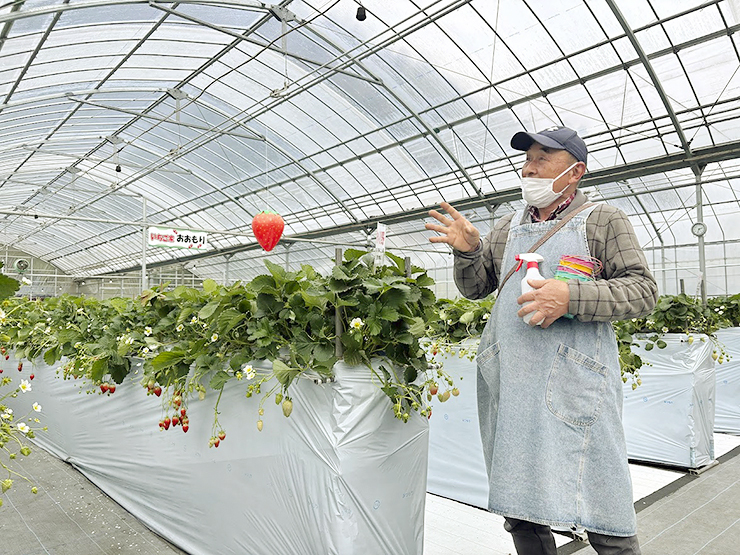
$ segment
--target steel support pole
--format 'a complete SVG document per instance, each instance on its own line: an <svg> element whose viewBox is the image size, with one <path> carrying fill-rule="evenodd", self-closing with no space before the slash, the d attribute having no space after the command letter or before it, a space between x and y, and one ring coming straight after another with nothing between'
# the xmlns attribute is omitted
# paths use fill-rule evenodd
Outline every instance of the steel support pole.
<svg viewBox="0 0 740 555"><path fill-rule="evenodd" d="M142 250L141 273L142 292L148 288L146 260L147 256L148 232L146 223L147 217L147 200L142 196L143 225L142 230Z"/></svg>
<svg viewBox="0 0 740 555"><path fill-rule="evenodd" d="M707 302L706 291L706 283L707 279L706 272L705 243L703 234L698 237L699 264L701 280L700 289L700 294L703 306L706 306ZM696 198L697 222L703 222L703 195L701 181L701 170L695 171L696 189Z"/></svg>

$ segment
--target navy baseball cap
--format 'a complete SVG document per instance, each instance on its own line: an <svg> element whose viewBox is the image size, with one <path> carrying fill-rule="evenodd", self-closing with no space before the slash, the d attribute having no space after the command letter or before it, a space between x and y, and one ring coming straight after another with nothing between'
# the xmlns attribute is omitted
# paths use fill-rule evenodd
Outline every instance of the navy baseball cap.
<svg viewBox="0 0 740 555"><path fill-rule="evenodd" d="M577 161L586 163L588 154L588 150L584 142L573 129L565 127L551 127L537 133L518 132L511 139L511 146L515 149L523 151L527 151L531 146L535 142L552 149L565 150L574 156Z"/></svg>

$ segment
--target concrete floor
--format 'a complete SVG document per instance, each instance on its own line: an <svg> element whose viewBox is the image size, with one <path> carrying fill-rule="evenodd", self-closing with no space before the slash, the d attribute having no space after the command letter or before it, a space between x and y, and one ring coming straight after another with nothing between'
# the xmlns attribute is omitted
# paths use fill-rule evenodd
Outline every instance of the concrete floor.
<svg viewBox="0 0 740 555"><path fill-rule="evenodd" d="M0 510L0 555L187 555L155 534L121 507L70 465L36 447L30 455L11 461L13 469L27 477L38 487L38 493L34 495L25 481L15 478L13 486L3 497L4 503Z"/></svg>
<svg viewBox="0 0 740 555"><path fill-rule="evenodd" d="M643 555L732 555L740 553L740 455L740 446L718 458L719 463L698 475L688 474L636 503L639 538ZM558 555L587 555L596 554L595 550L586 544L573 543L559 548Z"/></svg>
<svg viewBox="0 0 740 555"><path fill-rule="evenodd" d="M102 492L71 466L37 447L31 456L14 461L15 469L33 480L40 492L34 496L25 482L16 480L12 489L3 496L4 504L0 511L0 555L98 555L102 554L187 555L151 531ZM644 555L734 555L740 551L740 448L736 447L718 459L720 463L698 475L677 471L665 481L665 485L637 501L639 535ZM461 551L434 542L446 534L451 535L465 528L465 540L480 540L474 553L499 554L514 553L509 537L493 519L498 517L485 511L429 495L425 523L425 555L463 553L473 555L469 548ZM587 555L596 553L588 544L558 537L559 555ZM248 554L253 555L325 555L321 554ZM455 543L458 548L464 544L459 537ZM177 510L165 505L164 510ZM216 548L212 555L221 555Z"/></svg>

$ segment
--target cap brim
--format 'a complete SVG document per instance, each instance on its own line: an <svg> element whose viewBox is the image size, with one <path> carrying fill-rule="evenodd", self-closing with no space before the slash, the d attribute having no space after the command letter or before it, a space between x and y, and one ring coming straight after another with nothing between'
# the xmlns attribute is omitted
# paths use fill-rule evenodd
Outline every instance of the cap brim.
<svg viewBox="0 0 740 555"><path fill-rule="evenodd" d="M546 136L535 133L517 132L512 138L510 143L512 148L522 151L527 151L535 142L545 147L554 149L563 150L565 149L564 145Z"/></svg>

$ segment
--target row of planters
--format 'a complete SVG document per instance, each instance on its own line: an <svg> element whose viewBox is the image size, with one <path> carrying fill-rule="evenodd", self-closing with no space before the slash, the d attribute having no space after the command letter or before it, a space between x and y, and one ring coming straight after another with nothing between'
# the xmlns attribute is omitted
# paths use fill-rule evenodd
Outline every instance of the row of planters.
<svg viewBox="0 0 740 555"><path fill-rule="evenodd" d="M713 431L740 433L740 296L710 299L706 307L697 299L684 295L661 297L650 317L615 323L623 381L624 405L623 419L629 458L636 460L690 469L698 469L714 460ZM428 491L486 509L488 500L488 484L479 431L476 401L476 368L474 357L477 345L476 333L483 328L492 301L476 302L460 299L456 301L438 301L444 312L466 321L465 325L450 326L449 320L440 319L438 336L446 336L447 342L438 343L438 357L443 357L446 371L457 378L462 401L444 406L432 403L436 417L430 421L430 448ZM456 445L454 453L447 447L452 443Z"/></svg>
<svg viewBox="0 0 740 555"><path fill-rule="evenodd" d="M0 304L0 341L8 356L0 360L0 368L13 391L0 402L0 413L11 415L13 457L25 455L14 447L28 447L24 430L29 418L21 407L33 398L41 407L36 428L48 423L49 431L36 434L35 442L73 465L139 519L190 554L209 553L218 544L220 553L418 553L422 552L431 390L439 402L457 394L453 380L440 368L430 364L429 323L438 320L438 306L426 271L388 253L387 265L376 268L366 252L348 250L329 276L320 276L309 265L294 273L267 262L267 274L227 287L206 280L202 291L183 287L147 289L138 299L97 299L66 296L35 301L10 297ZM19 480L8 461L9 480Z"/></svg>
<svg viewBox="0 0 740 555"><path fill-rule="evenodd" d="M268 274L226 288L206 280L203 290L154 288L137 299L100 300L67 296L38 301L10 298L0 307L0 340L7 357L1 369L22 382L2 381L10 392L0 399L5 446L14 445L13 457L29 453L24 434L35 434L47 419L55 424L35 441L71 463L157 532L193 553L207 553L215 541L227 552L242 553L247 541L267 552L344 553L361 545L369 552L419 552L423 536L424 491L430 491L477 505L479 480L486 485L475 399L475 345L495 301L436 300L424 270L388 253L390 264L376 268L367 252L349 250L330 276L320 276L309 265L294 273L267 262ZM714 334L720 327L737 324L738 303L730 298L705 310L691 298L680 296L663 298L650 318L616 324L626 395L644 393L653 353L667 352L671 332L685 335L683 342L724 363L728 356ZM176 520L158 510L163 496L181 509ZM469 456L460 457L450 444L469 449ZM28 409L32 391L45 397ZM240 534L232 533L244 522L253 523ZM463 400L445 402L458 393Z"/></svg>

